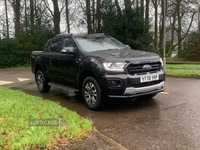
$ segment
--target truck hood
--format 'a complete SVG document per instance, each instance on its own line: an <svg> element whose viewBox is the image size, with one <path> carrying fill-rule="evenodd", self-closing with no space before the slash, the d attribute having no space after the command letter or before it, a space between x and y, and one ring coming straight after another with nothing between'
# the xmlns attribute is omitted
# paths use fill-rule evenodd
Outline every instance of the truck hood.
<svg viewBox="0 0 200 150"><path fill-rule="evenodd" d="M160 58L159 55L158 55L154 53L143 51L128 49L125 49L121 50L103 50L91 52L87 52L87 54L88 56L97 58L110 61L126 61L139 60L143 61L141 60L147 60L158 59Z"/></svg>

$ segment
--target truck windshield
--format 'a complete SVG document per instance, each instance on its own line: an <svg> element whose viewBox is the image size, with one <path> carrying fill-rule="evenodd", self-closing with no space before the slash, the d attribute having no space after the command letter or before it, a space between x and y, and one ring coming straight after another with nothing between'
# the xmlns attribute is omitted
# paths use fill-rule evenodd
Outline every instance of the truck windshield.
<svg viewBox="0 0 200 150"><path fill-rule="evenodd" d="M118 50L122 49L126 49L127 47L123 44L117 40L111 37L106 36L96 37L91 36L88 36L84 37L75 37L76 41L77 41L81 48L87 52L97 51L102 50L107 50L116 49L114 50L118 49Z"/></svg>

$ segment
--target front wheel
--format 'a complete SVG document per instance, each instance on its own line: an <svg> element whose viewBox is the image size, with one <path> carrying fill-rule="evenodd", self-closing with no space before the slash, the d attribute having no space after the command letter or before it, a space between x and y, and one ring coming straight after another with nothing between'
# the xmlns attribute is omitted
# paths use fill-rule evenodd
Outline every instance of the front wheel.
<svg viewBox="0 0 200 150"><path fill-rule="evenodd" d="M99 85L96 80L92 77L88 77L83 81L82 88L82 95L85 102L88 108L94 110L99 110L102 104L102 93Z"/></svg>
<svg viewBox="0 0 200 150"><path fill-rule="evenodd" d="M44 75L42 71L38 70L35 76L35 78L38 89L41 93L45 93L49 92L49 91L51 87L50 85L49 87L47 80Z"/></svg>

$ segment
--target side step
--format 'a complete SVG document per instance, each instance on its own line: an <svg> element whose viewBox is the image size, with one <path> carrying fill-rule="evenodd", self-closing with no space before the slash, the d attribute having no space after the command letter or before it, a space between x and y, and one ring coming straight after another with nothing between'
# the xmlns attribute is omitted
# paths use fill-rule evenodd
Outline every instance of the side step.
<svg viewBox="0 0 200 150"><path fill-rule="evenodd" d="M66 85L53 82L51 82L47 83L51 86L54 86L58 88L67 90L72 91L75 93L78 93L79 91L79 89L71 86L68 86Z"/></svg>

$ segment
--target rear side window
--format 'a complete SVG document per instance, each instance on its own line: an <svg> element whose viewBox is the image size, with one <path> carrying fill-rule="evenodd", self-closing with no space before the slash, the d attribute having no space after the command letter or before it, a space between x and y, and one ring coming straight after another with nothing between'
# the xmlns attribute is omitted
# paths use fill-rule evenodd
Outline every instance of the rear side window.
<svg viewBox="0 0 200 150"><path fill-rule="evenodd" d="M56 38L54 39L53 39L51 43L50 50L52 52L59 52L60 50L61 42L61 38Z"/></svg>
<svg viewBox="0 0 200 150"><path fill-rule="evenodd" d="M49 47L50 47L51 40L48 40L48 41L45 46L43 51L49 51Z"/></svg>

